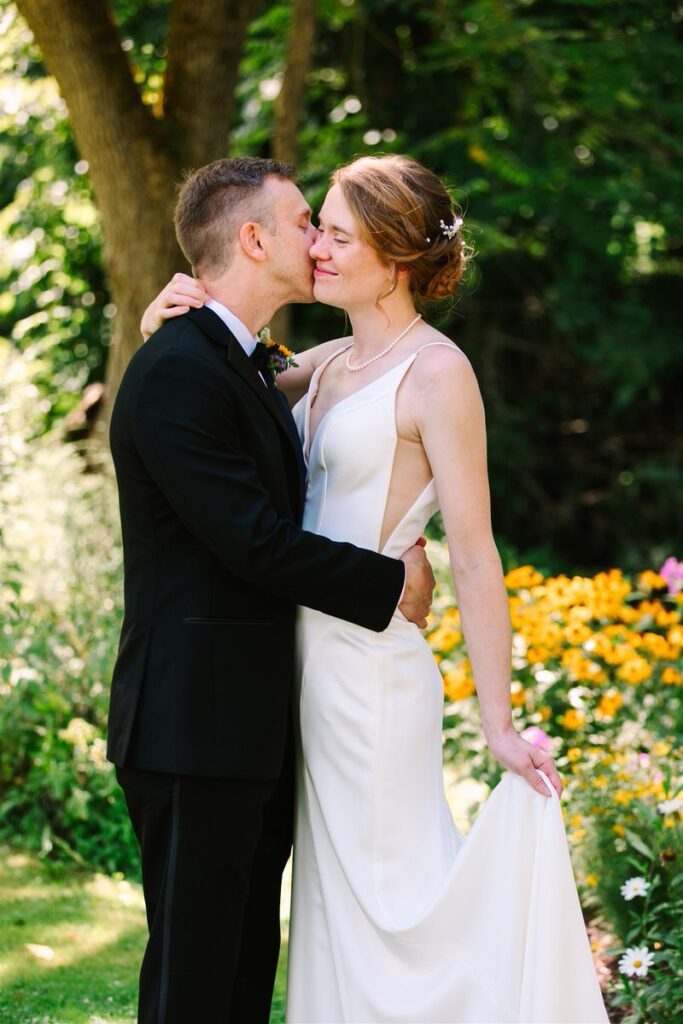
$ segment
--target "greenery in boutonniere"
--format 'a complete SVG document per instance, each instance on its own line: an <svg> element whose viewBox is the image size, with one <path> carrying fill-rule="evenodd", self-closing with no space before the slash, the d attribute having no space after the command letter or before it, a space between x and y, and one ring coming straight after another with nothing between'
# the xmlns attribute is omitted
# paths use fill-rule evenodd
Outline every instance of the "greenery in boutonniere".
<svg viewBox="0 0 683 1024"><path fill-rule="evenodd" d="M294 357L294 353L285 346L271 338L269 327L264 327L258 333L259 344L263 346L267 349L269 357L267 367L276 375L290 368L296 368L298 365Z"/></svg>

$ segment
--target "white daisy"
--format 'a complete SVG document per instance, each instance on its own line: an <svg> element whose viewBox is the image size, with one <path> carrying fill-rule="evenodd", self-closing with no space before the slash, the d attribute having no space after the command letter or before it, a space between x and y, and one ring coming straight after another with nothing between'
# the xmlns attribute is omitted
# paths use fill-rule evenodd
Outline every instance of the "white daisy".
<svg viewBox="0 0 683 1024"><path fill-rule="evenodd" d="M648 972L648 968L654 963L654 955L649 951L648 947L632 947L627 949L619 961L619 971L631 977L635 975L642 977L646 976Z"/></svg>
<svg viewBox="0 0 683 1024"><path fill-rule="evenodd" d="M651 884L643 878L638 876L627 880L621 887L620 891L622 896L628 901L632 900L637 896L644 896Z"/></svg>
<svg viewBox="0 0 683 1024"><path fill-rule="evenodd" d="M674 813L682 808L683 808L683 798L677 797L662 802L658 804L658 810L661 814L666 815Z"/></svg>

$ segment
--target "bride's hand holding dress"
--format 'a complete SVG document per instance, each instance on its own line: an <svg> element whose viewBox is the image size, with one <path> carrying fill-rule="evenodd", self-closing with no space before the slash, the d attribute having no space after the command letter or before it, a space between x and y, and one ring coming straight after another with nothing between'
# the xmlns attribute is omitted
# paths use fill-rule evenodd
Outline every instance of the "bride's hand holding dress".
<svg viewBox="0 0 683 1024"><path fill-rule="evenodd" d="M481 710L483 729L491 754L507 769L522 776L535 791L548 798L548 788L537 772L543 770L559 796L563 787L551 755L530 745L516 731L511 719L509 691L511 638L508 605L501 564L492 533L486 454L485 414L476 377L468 360L456 346L435 345L419 355L412 367L397 401L397 415L405 420L404 430L421 442L432 471L447 538L453 578Z"/></svg>

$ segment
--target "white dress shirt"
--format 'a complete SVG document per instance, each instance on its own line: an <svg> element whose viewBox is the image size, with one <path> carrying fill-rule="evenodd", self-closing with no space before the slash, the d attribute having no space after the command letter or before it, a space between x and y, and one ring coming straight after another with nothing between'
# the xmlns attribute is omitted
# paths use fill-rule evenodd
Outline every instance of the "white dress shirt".
<svg viewBox="0 0 683 1024"><path fill-rule="evenodd" d="M255 349L258 342L258 337L251 334L249 330L243 322L223 304L217 300L212 298L204 305L219 316L233 334L245 352L247 356L251 356Z"/></svg>

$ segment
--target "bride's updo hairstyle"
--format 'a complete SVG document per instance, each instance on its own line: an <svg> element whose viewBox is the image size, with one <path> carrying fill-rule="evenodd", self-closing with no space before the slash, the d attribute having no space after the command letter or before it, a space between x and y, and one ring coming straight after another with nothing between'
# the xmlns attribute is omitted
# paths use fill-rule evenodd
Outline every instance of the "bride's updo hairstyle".
<svg viewBox="0 0 683 1024"><path fill-rule="evenodd" d="M384 263L407 271L411 293L417 302L442 300L455 295L470 251L461 237L460 219L453 210L451 197L443 184L435 174L413 159L399 155L360 157L332 173L331 182L339 186L359 225L362 239L374 249Z"/></svg>

